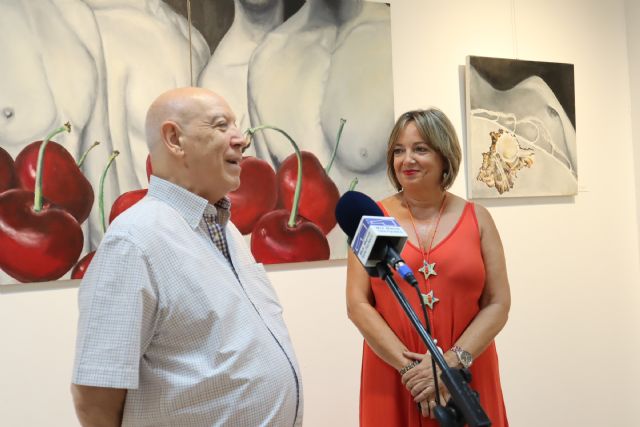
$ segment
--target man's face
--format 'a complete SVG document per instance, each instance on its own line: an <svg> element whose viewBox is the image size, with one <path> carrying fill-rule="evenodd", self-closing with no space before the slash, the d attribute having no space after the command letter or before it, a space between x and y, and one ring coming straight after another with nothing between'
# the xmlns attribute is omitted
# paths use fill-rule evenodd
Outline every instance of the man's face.
<svg viewBox="0 0 640 427"><path fill-rule="evenodd" d="M214 203L231 191L237 189L240 184L240 161L242 157L242 149L247 143L242 133L236 126L236 118L226 101L218 96L206 94L198 98L194 104L194 111L185 121L181 127L180 139L184 152L184 165L187 169L190 185L189 190Z"/></svg>

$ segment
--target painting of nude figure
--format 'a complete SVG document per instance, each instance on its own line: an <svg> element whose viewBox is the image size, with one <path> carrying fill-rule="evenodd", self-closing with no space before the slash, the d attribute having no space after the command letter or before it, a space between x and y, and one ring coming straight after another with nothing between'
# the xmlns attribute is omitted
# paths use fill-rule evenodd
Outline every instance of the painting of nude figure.
<svg viewBox="0 0 640 427"><path fill-rule="evenodd" d="M0 96L0 284L40 282L81 277L109 225L114 210L118 214L145 195L152 166L145 140L144 120L149 103L159 94L171 88L193 85L212 89L226 98L252 143L245 153L241 188L232 194L232 221L246 237L258 262L270 264L345 258L345 237L336 225L333 210L338 197L352 187L377 199L391 192L385 176L385 142L394 121L391 65L390 8L388 4L358 0L205 0L196 2L183 0L0 0L1 47ZM10 221L21 216L18 205L65 217L60 226L20 224ZM54 133L46 149L39 203L35 186L39 141ZM300 225L314 237L292 245L290 239ZM294 143L301 154L302 182L298 185ZM287 226L283 235L270 236L280 221ZM20 229L36 230L38 238Z"/></svg>
<svg viewBox="0 0 640 427"><path fill-rule="evenodd" d="M578 193L578 174L576 136L574 69L572 64L468 56L466 70L467 164L468 194L470 198L493 198L547 196L571 196Z"/></svg>

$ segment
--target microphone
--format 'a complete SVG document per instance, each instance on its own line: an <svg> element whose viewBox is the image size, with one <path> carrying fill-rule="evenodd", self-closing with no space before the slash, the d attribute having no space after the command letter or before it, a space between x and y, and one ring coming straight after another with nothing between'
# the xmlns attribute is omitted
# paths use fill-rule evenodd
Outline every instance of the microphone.
<svg viewBox="0 0 640 427"><path fill-rule="evenodd" d="M353 191L348 191L340 197L335 210L335 216L340 227L348 237L348 241L352 249L369 274L373 276L378 276L375 268L378 263L384 262L395 270L409 283L415 287L418 283L413 273L401 257L400 254L408 238L407 234L393 217L386 217L378 205L369 197L361 192Z"/></svg>

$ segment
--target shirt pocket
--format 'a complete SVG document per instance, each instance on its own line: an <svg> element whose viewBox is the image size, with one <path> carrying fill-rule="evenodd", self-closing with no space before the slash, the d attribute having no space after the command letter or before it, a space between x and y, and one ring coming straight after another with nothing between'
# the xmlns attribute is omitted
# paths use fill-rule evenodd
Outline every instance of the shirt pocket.
<svg viewBox="0 0 640 427"><path fill-rule="evenodd" d="M282 308L277 295L270 282L263 264L259 263L245 265L242 268L243 283L249 295L259 312L263 315L273 318L281 319L282 313Z"/></svg>

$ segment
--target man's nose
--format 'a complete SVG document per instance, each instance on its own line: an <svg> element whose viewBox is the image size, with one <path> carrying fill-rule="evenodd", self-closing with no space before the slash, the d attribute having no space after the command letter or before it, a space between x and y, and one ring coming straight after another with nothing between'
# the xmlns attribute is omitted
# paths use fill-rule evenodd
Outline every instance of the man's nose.
<svg viewBox="0 0 640 427"><path fill-rule="evenodd" d="M241 148L243 148L248 145L248 142L245 136L242 132L237 126L233 125L231 141L231 145L235 147L238 146Z"/></svg>

